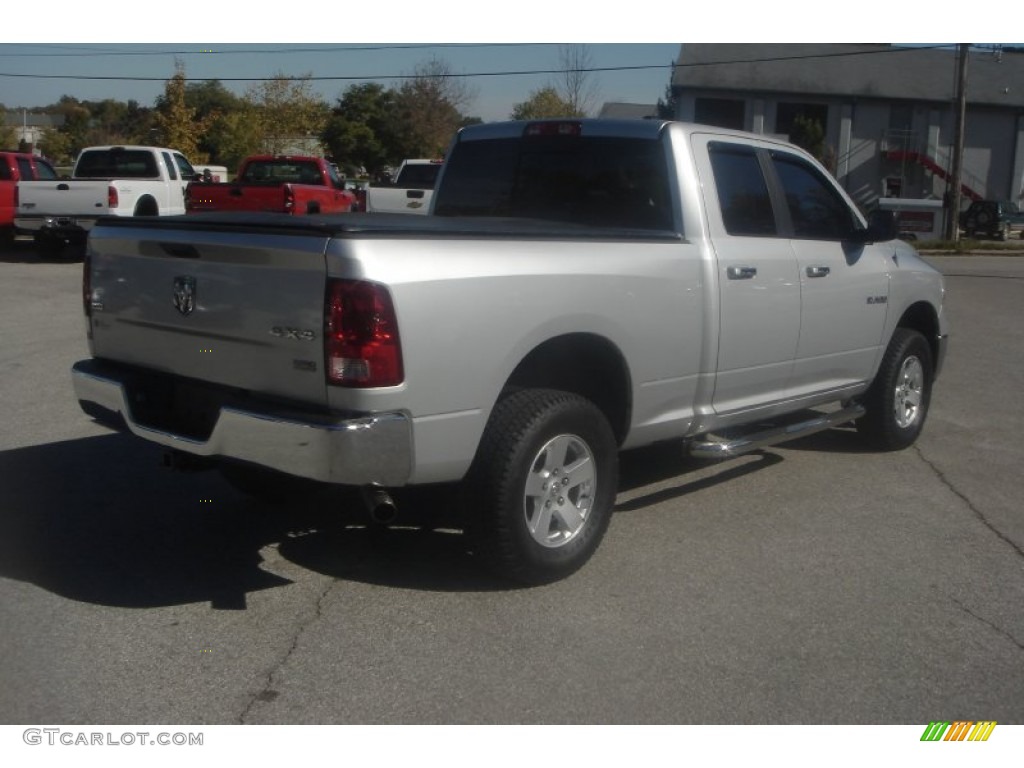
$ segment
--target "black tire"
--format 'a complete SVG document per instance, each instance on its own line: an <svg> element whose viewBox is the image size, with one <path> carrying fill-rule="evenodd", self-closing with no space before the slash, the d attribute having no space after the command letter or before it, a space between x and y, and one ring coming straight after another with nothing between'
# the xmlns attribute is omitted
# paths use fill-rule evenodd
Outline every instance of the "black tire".
<svg viewBox="0 0 1024 768"><path fill-rule="evenodd" d="M595 552L610 521L617 489L618 449L614 434L602 412L588 400L568 392L536 389L516 391L499 401L492 412L473 466L463 485L466 528L475 556L500 577L525 584L543 584L563 578L578 570Z"/></svg>
<svg viewBox="0 0 1024 768"><path fill-rule="evenodd" d="M858 431L870 446L878 450L889 451L901 450L913 444L921 433L929 409L933 379L933 363L931 350L924 336L914 330L897 328L885 352L878 372L863 401L867 414L856 422Z"/></svg>

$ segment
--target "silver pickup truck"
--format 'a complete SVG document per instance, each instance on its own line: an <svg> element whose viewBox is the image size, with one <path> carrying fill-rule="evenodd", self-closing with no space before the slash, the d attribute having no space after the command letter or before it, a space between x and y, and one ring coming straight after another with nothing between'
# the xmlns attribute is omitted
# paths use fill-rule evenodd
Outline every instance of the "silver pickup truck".
<svg viewBox="0 0 1024 768"><path fill-rule="evenodd" d="M92 358L73 366L74 388L86 414L165 447L172 458L214 464L243 489L272 489L267 480L300 478L363 488L382 520L391 509L389 490L408 485L450 483L473 554L506 578L534 584L564 577L588 561L607 528L617 492L618 451L663 441L680 441L695 456L723 459L851 421L869 444L880 450L904 449L919 437L946 348L942 277L895 236L892 214L865 219L830 175L802 150L770 138L673 122L584 120L486 124L463 129L452 143L429 216L362 214L311 218L233 215L101 220L89 238L83 293Z"/></svg>

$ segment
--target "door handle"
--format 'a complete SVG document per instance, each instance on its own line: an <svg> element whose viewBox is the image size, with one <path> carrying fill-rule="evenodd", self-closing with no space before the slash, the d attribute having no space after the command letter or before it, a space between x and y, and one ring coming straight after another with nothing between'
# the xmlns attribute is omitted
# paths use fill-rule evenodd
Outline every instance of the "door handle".
<svg viewBox="0 0 1024 768"><path fill-rule="evenodd" d="M754 267L745 267L733 266L727 268L727 277L731 280L736 280L751 279L756 276L758 270Z"/></svg>
<svg viewBox="0 0 1024 768"><path fill-rule="evenodd" d="M806 268L807 277L814 278L827 277L830 273L830 268L826 266L810 266Z"/></svg>

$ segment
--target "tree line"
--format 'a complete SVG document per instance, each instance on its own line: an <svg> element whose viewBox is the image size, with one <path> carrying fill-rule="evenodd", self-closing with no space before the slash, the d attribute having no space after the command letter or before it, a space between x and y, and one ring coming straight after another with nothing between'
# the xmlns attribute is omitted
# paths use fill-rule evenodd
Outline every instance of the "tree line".
<svg viewBox="0 0 1024 768"><path fill-rule="evenodd" d="M152 106L114 100L86 101L65 95L55 104L31 111L63 116L63 124L47 132L36 148L58 165L69 165L84 146L134 144L168 146L179 150L195 164L221 164L233 171L245 156L260 153L279 153L299 141L306 145L317 145L324 155L336 161L345 176L374 175L408 157L441 157L458 128L483 121L464 112L476 95L440 58L421 63L414 73L391 88L374 83L351 85L331 104L313 93L311 74L295 77L280 73L237 96L218 80L189 82L181 61ZM587 78L587 54L585 48L570 46L561 52L562 63L571 67L560 81L531 92L526 100L515 105L509 117L517 119L586 115L594 88ZM3 146L12 146L10 137L1 136Z"/></svg>

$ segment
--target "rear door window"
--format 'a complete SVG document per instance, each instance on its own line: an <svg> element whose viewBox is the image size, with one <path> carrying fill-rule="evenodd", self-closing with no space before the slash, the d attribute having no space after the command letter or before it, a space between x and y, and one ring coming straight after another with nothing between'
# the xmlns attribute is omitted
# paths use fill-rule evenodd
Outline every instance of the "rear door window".
<svg viewBox="0 0 1024 768"><path fill-rule="evenodd" d="M725 229L729 235L770 237L779 234L768 188L756 150L752 146L715 142L709 145L709 153Z"/></svg>
<svg viewBox="0 0 1024 768"><path fill-rule="evenodd" d="M537 137L467 141L459 143L446 161L445 175L434 206L436 216L495 216L539 219L584 225L672 231L673 223L666 154L660 141L648 139L573 136L545 136Z"/></svg>

